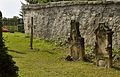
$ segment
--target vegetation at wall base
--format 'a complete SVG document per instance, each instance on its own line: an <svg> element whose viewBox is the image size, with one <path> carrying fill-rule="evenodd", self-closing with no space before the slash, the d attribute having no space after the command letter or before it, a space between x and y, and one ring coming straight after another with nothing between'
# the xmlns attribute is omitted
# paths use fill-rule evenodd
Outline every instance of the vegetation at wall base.
<svg viewBox="0 0 120 77"><path fill-rule="evenodd" d="M7 48L5 46L3 41L0 41L0 77L18 77L18 75L17 70L18 72L18 67L16 66L14 61L12 60L12 56L10 56L7 52ZM3 39L2 38L2 40L3 40Z"/></svg>

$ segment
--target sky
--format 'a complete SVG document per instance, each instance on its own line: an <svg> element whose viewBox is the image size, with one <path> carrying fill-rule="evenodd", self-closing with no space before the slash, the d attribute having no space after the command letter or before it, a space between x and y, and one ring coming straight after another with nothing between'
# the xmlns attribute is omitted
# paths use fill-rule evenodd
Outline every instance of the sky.
<svg viewBox="0 0 120 77"><path fill-rule="evenodd" d="M0 0L0 11L2 12L3 16L4 17L8 18L12 18L14 16L19 16L20 18L19 14L21 9L21 4L22 6L21 2L26 3L25 0Z"/></svg>

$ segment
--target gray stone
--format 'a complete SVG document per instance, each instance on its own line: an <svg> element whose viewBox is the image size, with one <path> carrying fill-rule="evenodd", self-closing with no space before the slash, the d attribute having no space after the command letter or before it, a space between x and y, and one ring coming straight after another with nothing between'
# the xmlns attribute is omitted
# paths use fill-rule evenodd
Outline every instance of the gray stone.
<svg viewBox="0 0 120 77"><path fill-rule="evenodd" d="M43 38L53 39L57 40L59 37L63 42L68 39L70 31L70 21L73 19L77 20L80 24L80 28L81 34L85 38L85 44L90 45L94 45L95 40L95 36L94 32L98 24L98 22L103 22L103 21L108 23L109 27L115 32L113 35L113 44L114 48L117 44L117 46L120 46L120 8L119 1L113 1L113 3L112 4L108 2L108 3L106 2L104 3L100 1L96 1L90 2L84 1L76 2L67 1L63 2L58 2L42 4L35 4L27 5L23 5L22 8L24 12L24 22L25 32L26 34L30 32L30 17L33 16L34 18L34 37L38 37Z"/></svg>

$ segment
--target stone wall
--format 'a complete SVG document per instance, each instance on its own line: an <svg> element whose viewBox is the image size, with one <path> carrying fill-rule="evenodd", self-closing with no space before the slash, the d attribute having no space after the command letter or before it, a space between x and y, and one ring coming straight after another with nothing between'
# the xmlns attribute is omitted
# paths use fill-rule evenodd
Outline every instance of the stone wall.
<svg viewBox="0 0 120 77"><path fill-rule="evenodd" d="M102 1L81 1L77 2L71 1L73 2L67 1L63 1L65 2L55 2L43 4L27 4L22 6L22 8L24 12L24 19L25 33L29 33L30 32L30 28L31 20L30 18L33 16L34 20L34 37L38 37L43 38L56 40L67 41L67 40L70 35L70 21L74 19L80 23L80 32L83 38L84 36L85 40L85 43L88 45L94 45L95 40L95 36L94 31L97 27L99 22L104 22L114 31L113 38L113 46L120 46L120 2L118 1L106 1L108 2Z"/></svg>

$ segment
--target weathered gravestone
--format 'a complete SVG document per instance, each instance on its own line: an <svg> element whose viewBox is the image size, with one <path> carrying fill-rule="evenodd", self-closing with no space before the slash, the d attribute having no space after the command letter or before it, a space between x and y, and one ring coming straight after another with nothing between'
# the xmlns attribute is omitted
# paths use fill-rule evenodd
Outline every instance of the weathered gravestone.
<svg viewBox="0 0 120 77"><path fill-rule="evenodd" d="M99 25L97 29L95 31L96 39L95 48L96 60L96 64L99 66L106 67L110 68L108 67L112 67L112 36L113 32L110 28L109 30L109 27L104 24L106 23L99 23Z"/></svg>
<svg viewBox="0 0 120 77"><path fill-rule="evenodd" d="M71 54L70 52L71 56L71 57L74 61L79 60L84 60L85 53L84 50L85 50L84 45L84 38L81 37L79 29L79 22L74 21L76 20L71 20L71 24L70 37L69 41L70 43L70 50Z"/></svg>

